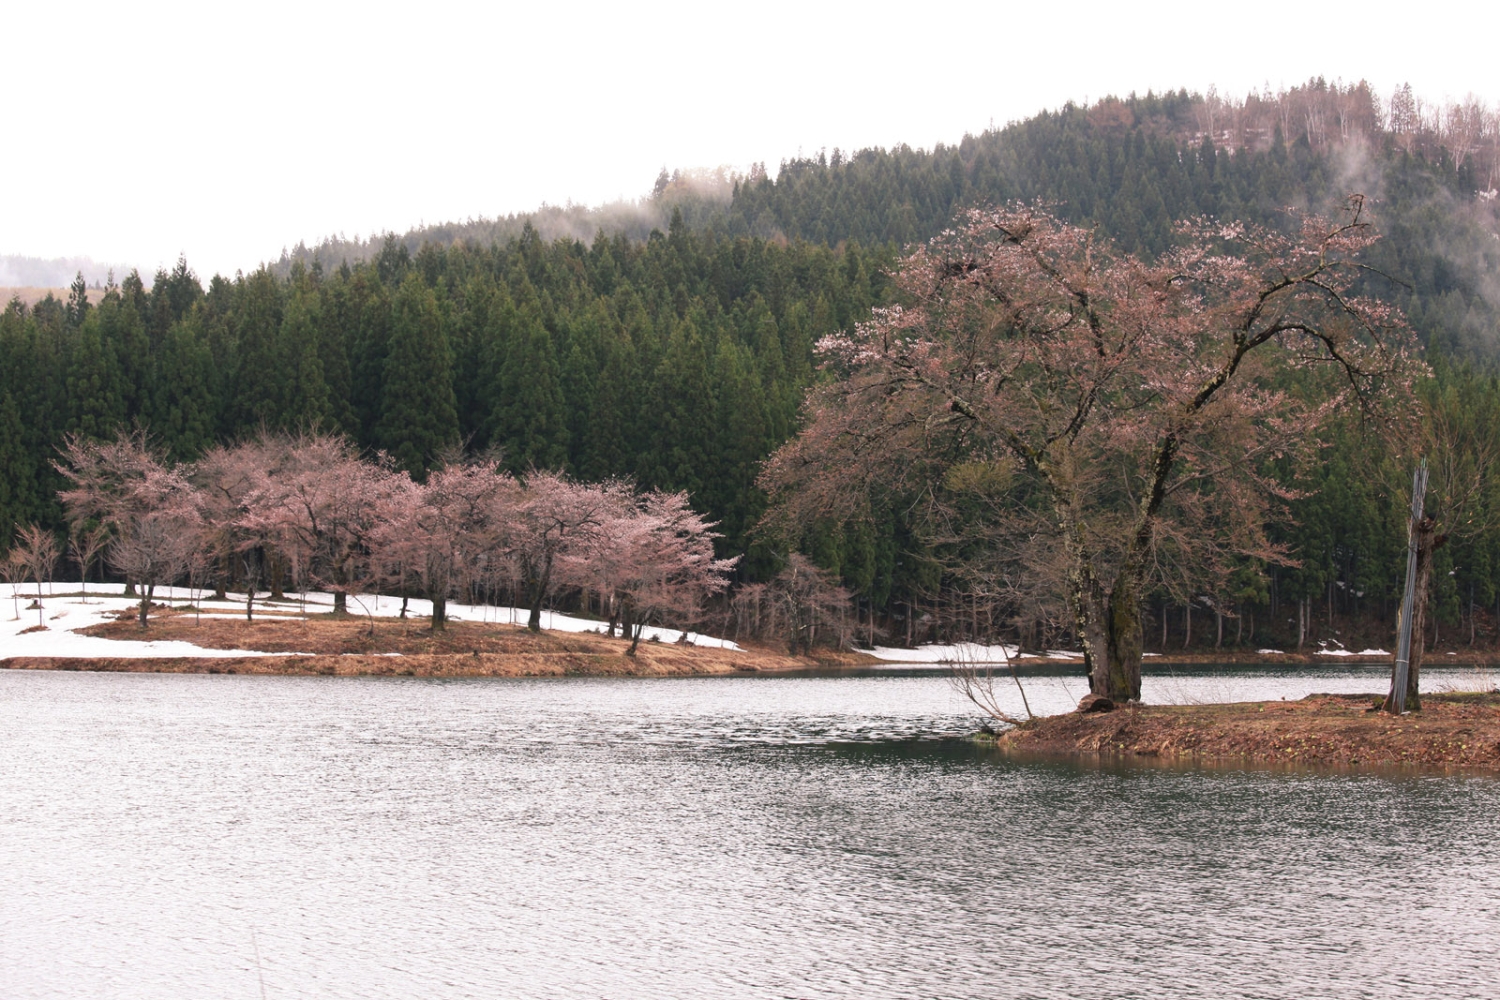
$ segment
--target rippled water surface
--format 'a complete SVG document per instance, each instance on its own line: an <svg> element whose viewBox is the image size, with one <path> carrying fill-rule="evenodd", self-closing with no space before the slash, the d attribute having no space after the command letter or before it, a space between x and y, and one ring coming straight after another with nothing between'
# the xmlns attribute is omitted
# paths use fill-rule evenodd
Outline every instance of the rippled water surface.
<svg viewBox="0 0 1500 1000"><path fill-rule="evenodd" d="M1500 781L1489 778L1098 767L1010 762L960 739L976 722L940 674L891 671L862 677L468 681L0 672L0 997L183 998L1206 997L1500 996ZM1191 671L1148 681L1147 698L1193 701L1380 688L1378 672L1331 668L1312 678L1265 672ZM1031 678L1032 703L1054 710L1083 693L1078 678ZM1466 681L1457 671L1429 675L1430 686Z"/></svg>

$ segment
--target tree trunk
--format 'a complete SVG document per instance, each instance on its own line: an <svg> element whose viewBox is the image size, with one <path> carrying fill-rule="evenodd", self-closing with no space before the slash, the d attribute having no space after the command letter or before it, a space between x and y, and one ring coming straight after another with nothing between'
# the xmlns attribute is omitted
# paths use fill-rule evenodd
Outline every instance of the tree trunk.
<svg viewBox="0 0 1500 1000"><path fill-rule="evenodd" d="M269 599L280 600L285 600L284 586L285 572L285 561L278 553L272 552L269 557L269 584L270 590Z"/></svg>
<svg viewBox="0 0 1500 1000"><path fill-rule="evenodd" d="M528 616L527 629L533 632L539 632L541 628L541 619L543 588L537 585L528 599Z"/></svg>
<svg viewBox="0 0 1500 1000"><path fill-rule="evenodd" d="M1191 640L1191 610L1192 602L1190 597L1185 604L1184 633L1183 649L1185 650L1189 648Z"/></svg>
<svg viewBox="0 0 1500 1000"><path fill-rule="evenodd" d="M1425 515L1417 524L1417 547L1412 634L1405 705L1407 711L1419 711L1421 707L1419 693L1419 677L1425 646L1425 621L1428 609L1434 552L1440 543L1435 533L1435 519Z"/></svg>
<svg viewBox="0 0 1500 1000"><path fill-rule="evenodd" d="M333 611L334 615L339 616L347 615L347 593L342 590L335 590L333 594Z"/></svg>
<svg viewBox="0 0 1500 1000"><path fill-rule="evenodd" d="M1472 647L1475 643L1476 633L1474 595L1474 585L1471 580L1468 606L1470 630L1470 637L1467 645Z"/></svg>
<svg viewBox="0 0 1500 1000"><path fill-rule="evenodd" d="M144 630L148 628L148 616L149 606L154 590L154 585L143 586L141 590L141 597L138 609L138 623L140 628Z"/></svg>
<svg viewBox="0 0 1500 1000"><path fill-rule="evenodd" d="M1109 666L1107 689L1103 693L1115 702L1139 701L1141 692L1141 667L1144 649L1143 623L1139 596L1135 579L1126 579L1123 572L1116 582L1108 601L1108 648Z"/></svg>
<svg viewBox="0 0 1500 1000"><path fill-rule="evenodd" d="M630 602L626 600L621 602L621 638L631 638L631 644L626 652L626 656L635 657L640 635L640 629L633 621L633 608Z"/></svg>
<svg viewBox="0 0 1500 1000"><path fill-rule="evenodd" d="M432 597L431 630L436 631L446 630L446 595Z"/></svg>

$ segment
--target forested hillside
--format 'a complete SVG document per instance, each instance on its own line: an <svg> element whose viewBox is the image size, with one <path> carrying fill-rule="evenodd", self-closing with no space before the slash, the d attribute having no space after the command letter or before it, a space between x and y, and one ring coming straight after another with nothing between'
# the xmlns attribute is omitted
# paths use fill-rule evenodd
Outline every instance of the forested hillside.
<svg viewBox="0 0 1500 1000"><path fill-rule="evenodd" d="M1237 100L1185 93L1103 100L1088 108L1073 105L925 151L902 147L825 154L783 162L774 180L762 166L729 184L721 172L659 176L651 196L638 205L544 209L532 215L416 229L398 240L413 253L423 244L508 241L530 223L545 239L620 232L640 238L679 210L691 227L730 236L898 247L933 236L969 206L1044 200L1067 222L1096 224L1128 250L1156 254L1172 244L1174 221L1201 214L1267 224L1283 224L1287 208L1330 213L1351 193L1365 194L1388 239L1375 262L1399 282L1383 289L1407 309L1422 336L1468 356L1490 356L1500 349L1494 340L1500 288L1500 117L1481 104L1424 105L1406 86L1383 101L1362 84L1344 88L1315 80L1304 87ZM285 255L276 270L285 275L294 261L331 265L372 255L382 243L332 240Z"/></svg>
<svg viewBox="0 0 1500 1000"><path fill-rule="evenodd" d="M62 528L53 458L66 433L105 437L121 426L145 425L171 457L190 460L212 442L269 430L316 426L343 432L420 476L452 448L498 449L509 469L559 468L585 480L625 474L650 487L690 490L697 506L721 522L723 554L750 552L741 573L753 581L777 569L784 541L751 538L765 500L754 484L761 460L795 431L803 392L817 375L816 341L861 320L892 295L886 275L904 245L939 232L967 205L1042 199L1067 220L1094 224L1128 250L1151 256L1173 245L1173 220L1198 213L1282 225L1287 208L1330 210L1348 193L1364 192L1384 234L1369 287L1405 307L1439 374L1426 391L1475 434L1500 433L1494 362L1500 349L1500 230L1495 193L1500 164L1494 117L1482 108L1428 109L1316 83L1285 94L1234 102L1185 93L1073 106L932 150L837 151L733 179L664 174L643 204L602 214L562 208L531 217L439 227L368 243L333 240L246 275L200 282L185 261L150 284L130 273L95 306L84 292L0 312L0 546L27 520ZM1275 533L1300 555L1300 568L1246 564L1231 593L1198 595L1185 585L1161 589L1175 644L1184 641L1185 601L1228 621L1226 641L1277 643L1318 621L1388 612L1402 554L1402 517L1381 446L1352 422L1335 434L1322 465ZM917 543L903 511L890 510L881 522L836 529L809 523L797 545L844 581L895 635L917 637L935 622L976 621L979 613L936 553ZM1480 631L1474 607L1495 607L1500 545L1500 496L1475 514L1463 545L1441 550L1438 621ZM1039 643L1062 640L1055 608L989 609Z"/></svg>
<svg viewBox="0 0 1500 1000"><path fill-rule="evenodd" d="M811 379L815 340L860 319L881 296L889 257L800 243L787 246L692 233L680 219L643 243L600 236L591 244L541 241L531 230L504 247L425 247L413 257L393 241L375 260L327 273L297 268L284 280L263 269L233 282L218 276L203 291L185 263L156 278L150 291L132 274L97 306L87 306L81 285L67 302L45 301L28 311L13 303L0 320L5 382L0 414L6 447L6 525L35 518L59 524L50 459L64 433L104 436L133 422L145 425L173 459L193 458L212 442L255 432L316 426L344 432L368 449L382 449L419 476L451 448L498 449L510 469L557 468L586 479L628 474L645 486L687 491L720 521L729 548L742 552L760 501L753 485L759 461L792 431L803 389Z"/></svg>

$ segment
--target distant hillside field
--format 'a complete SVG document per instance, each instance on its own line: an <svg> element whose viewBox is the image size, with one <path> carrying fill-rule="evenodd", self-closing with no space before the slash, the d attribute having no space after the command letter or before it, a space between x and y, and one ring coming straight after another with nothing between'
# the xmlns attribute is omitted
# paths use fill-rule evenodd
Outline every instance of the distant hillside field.
<svg viewBox="0 0 1500 1000"><path fill-rule="evenodd" d="M66 301L70 293L70 289L65 287L6 286L0 286L0 307L16 299L29 309L44 300L49 294L58 301ZM88 288L87 295L91 304L98 304L106 293L105 288Z"/></svg>

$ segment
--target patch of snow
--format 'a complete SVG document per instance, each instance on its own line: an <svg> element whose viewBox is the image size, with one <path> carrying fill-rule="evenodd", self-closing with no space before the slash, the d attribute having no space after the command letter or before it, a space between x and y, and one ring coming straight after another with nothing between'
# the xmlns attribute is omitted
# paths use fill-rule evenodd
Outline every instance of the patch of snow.
<svg viewBox="0 0 1500 1000"><path fill-rule="evenodd" d="M64 625L26 634L21 633L37 624L31 611L23 607L18 617L6 617L4 605L0 602L0 659L13 657L119 658L285 656L298 654L237 650L208 649L186 641L124 641L77 634L90 626L116 620L120 614L138 607L138 599L123 597L123 585L91 585L86 598L77 596L75 584L55 584L53 588L68 587L70 596L42 596L43 613L54 622L67 619ZM159 588L155 598L160 602L187 601L192 595L184 588ZM34 585L19 585L20 600L28 603L35 598ZM2 590L0 600L11 602L11 614L15 613L15 590Z"/></svg>
<svg viewBox="0 0 1500 1000"><path fill-rule="evenodd" d="M1016 655L1016 648L1002 645L981 645L973 643L929 644L910 649L878 646L863 652L885 661L899 663L919 663L946 664L950 663L999 664Z"/></svg>
<svg viewBox="0 0 1500 1000"><path fill-rule="evenodd" d="M36 610L25 607L35 599L35 583L0 587L0 659L19 657L117 658L287 656L308 654L210 649L184 641L115 640L76 634L93 625L115 620L123 612L138 608L138 599L123 597L124 584L89 584L86 596L79 596L77 583L52 583L51 588L69 596L42 594L42 615L54 623L66 618L66 624L23 635L22 631L37 625ZM226 601L210 601L204 591L180 588L157 588L153 600L159 603L208 605L216 610L202 612L202 618L230 619L243 617L246 595L229 593ZM448 604L449 620L525 624L528 613L525 609ZM328 612L333 606L333 594L316 592L276 601L256 599L254 610ZM740 647L728 640L660 627L646 627L641 639L673 644L684 638L691 645L740 651ZM392 619L401 613L402 598L376 595L349 595L349 613ZM541 625L544 630L567 632L603 631L599 621L542 611ZM412 599L407 604L408 618L420 619L431 615L431 601Z"/></svg>
<svg viewBox="0 0 1500 1000"><path fill-rule="evenodd" d="M1266 649L1259 649L1255 652L1260 655L1286 655L1284 651L1276 649L1264 648Z"/></svg>

